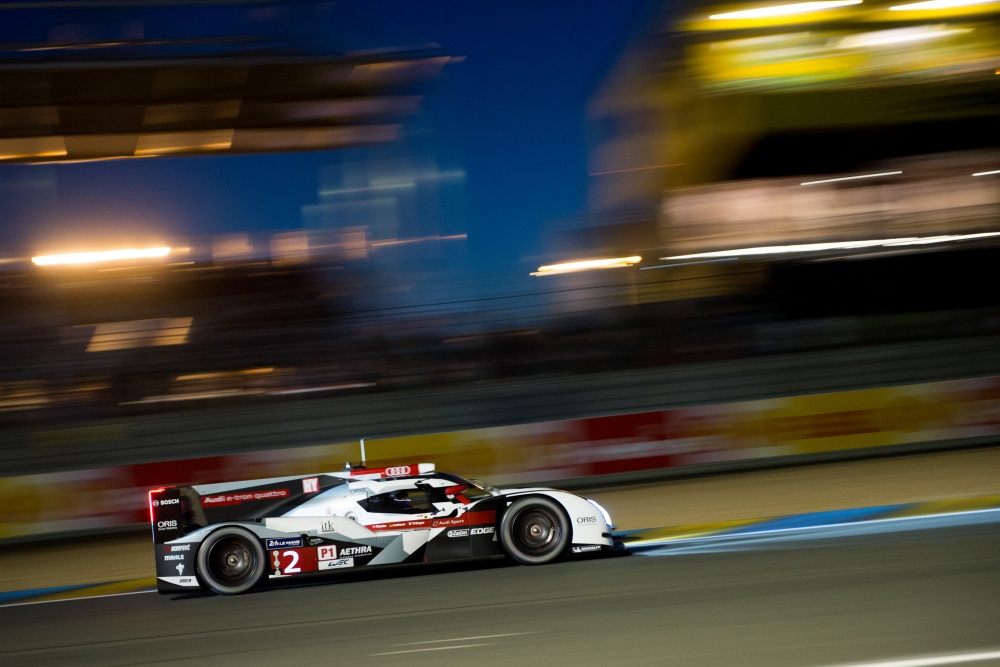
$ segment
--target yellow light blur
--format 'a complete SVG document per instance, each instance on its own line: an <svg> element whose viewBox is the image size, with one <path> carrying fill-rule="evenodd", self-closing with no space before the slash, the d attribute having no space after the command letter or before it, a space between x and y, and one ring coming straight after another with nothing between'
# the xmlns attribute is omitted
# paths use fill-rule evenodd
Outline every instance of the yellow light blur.
<svg viewBox="0 0 1000 667"><path fill-rule="evenodd" d="M811 13L844 6L861 4L863 0L822 0L808 2L796 3L751 9L712 15L708 16L710 20L753 19Z"/></svg>
<svg viewBox="0 0 1000 667"><path fill-rule="evenodd" d="M70 265L134 259L160 258L169 255L171 247L156 247L143 249L125 249L90 252L71 253L51 255L44 255L32 257L32 262L38 266L63 265Z"/></svg>
<svg viewBox="0 0 1000 667"><path fill-rule="evenodd" d="M537 271L530 274L533 276L542 276L591 270L617 268L623 268L631 266L638 263L643 259L639 256L629 256L629 257L588 260L584 260L543 266L539 267Z"/></svg>
<svg viewBox="0 0 1000 667"><path fill-rule="evenodd" d="M889 7L889 11L912 11L933 10L946 9L985 4L989 4L997 2L997 0L929 0L925 1Z"/></svg>
<svg viewBox="0 0 1000 667"><path fill-rule="evenodd" d="M973 32L971 28L950 28L940 25L877 31L846 36L837 43L837 48L854 48L892 45L909 42L923 41Z"/></svg>

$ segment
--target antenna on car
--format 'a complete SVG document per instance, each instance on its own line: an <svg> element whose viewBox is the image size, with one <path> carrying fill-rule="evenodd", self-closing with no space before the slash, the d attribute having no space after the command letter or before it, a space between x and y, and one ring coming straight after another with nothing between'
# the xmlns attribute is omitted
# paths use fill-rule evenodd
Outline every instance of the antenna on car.
<svg viewBox="0 0 1000 667"><path fill-rule="evenodd" d="M352 464L351 462L347 462L345 469L349 471L352 470L361 470L366 468L366 460L364 438L360 439L361 453L361 462L357 464Z"/></svg>

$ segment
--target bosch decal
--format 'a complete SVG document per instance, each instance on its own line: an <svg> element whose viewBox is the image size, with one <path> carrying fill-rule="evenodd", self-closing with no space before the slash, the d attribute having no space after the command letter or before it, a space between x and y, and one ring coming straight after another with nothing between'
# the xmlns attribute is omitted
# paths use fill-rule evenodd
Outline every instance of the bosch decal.
<svg viewBox="0 0 1000 667"><path fill-rule="evenodd" d="M291 548L299 547L303 546L303 542L302 538L297 537L295 538L266 538L266 548L269 550Z"/></svg>
<svg viewBox="0 0 1000 667"><path fill-rule="evenodd" d="M170 499L164 499L160 500L154 499L152 503L154 507L160 506L175 505L179 505L181 501L177 498L172 498Z"/></svg>

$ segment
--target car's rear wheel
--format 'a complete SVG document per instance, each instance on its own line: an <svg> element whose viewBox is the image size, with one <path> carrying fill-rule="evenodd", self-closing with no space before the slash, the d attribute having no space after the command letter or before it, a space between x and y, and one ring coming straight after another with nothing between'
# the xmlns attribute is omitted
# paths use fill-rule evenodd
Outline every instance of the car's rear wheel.
<svg viewBox="0 0 1000 667"><path fill-rule="evenodd" d="M500 533L501 543L508 556L519 563L530 565L549 563L564 556L571 540L571 528L569 520L561 506L552 500L541 497L531 497L517 500L507 510L501 522Z"/></svg>
<svg viewBox="0 0 1000 667"><path fill-rule="evenodd" d="M214 532L204 540L198 552L197 559L198 572L204 584L211 590L219 594L229 595L245 593L253 588L263 577L267 563L265 551L256 536L244 529L236 527L224 527Z"/></svg>

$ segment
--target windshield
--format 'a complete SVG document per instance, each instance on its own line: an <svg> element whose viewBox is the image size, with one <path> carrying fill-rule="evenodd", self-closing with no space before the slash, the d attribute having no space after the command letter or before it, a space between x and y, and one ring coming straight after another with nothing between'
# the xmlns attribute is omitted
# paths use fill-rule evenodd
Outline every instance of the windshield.
<svg viewBox="0 0 1000 667"><path fill-rule="evenodd" d="M456 484L469 487L462 493L466 498L471 501L493 496L500 495L500 491L488 483L474 479L469 480L450 473L438 473L437 477L448 480Z"/></svg>

